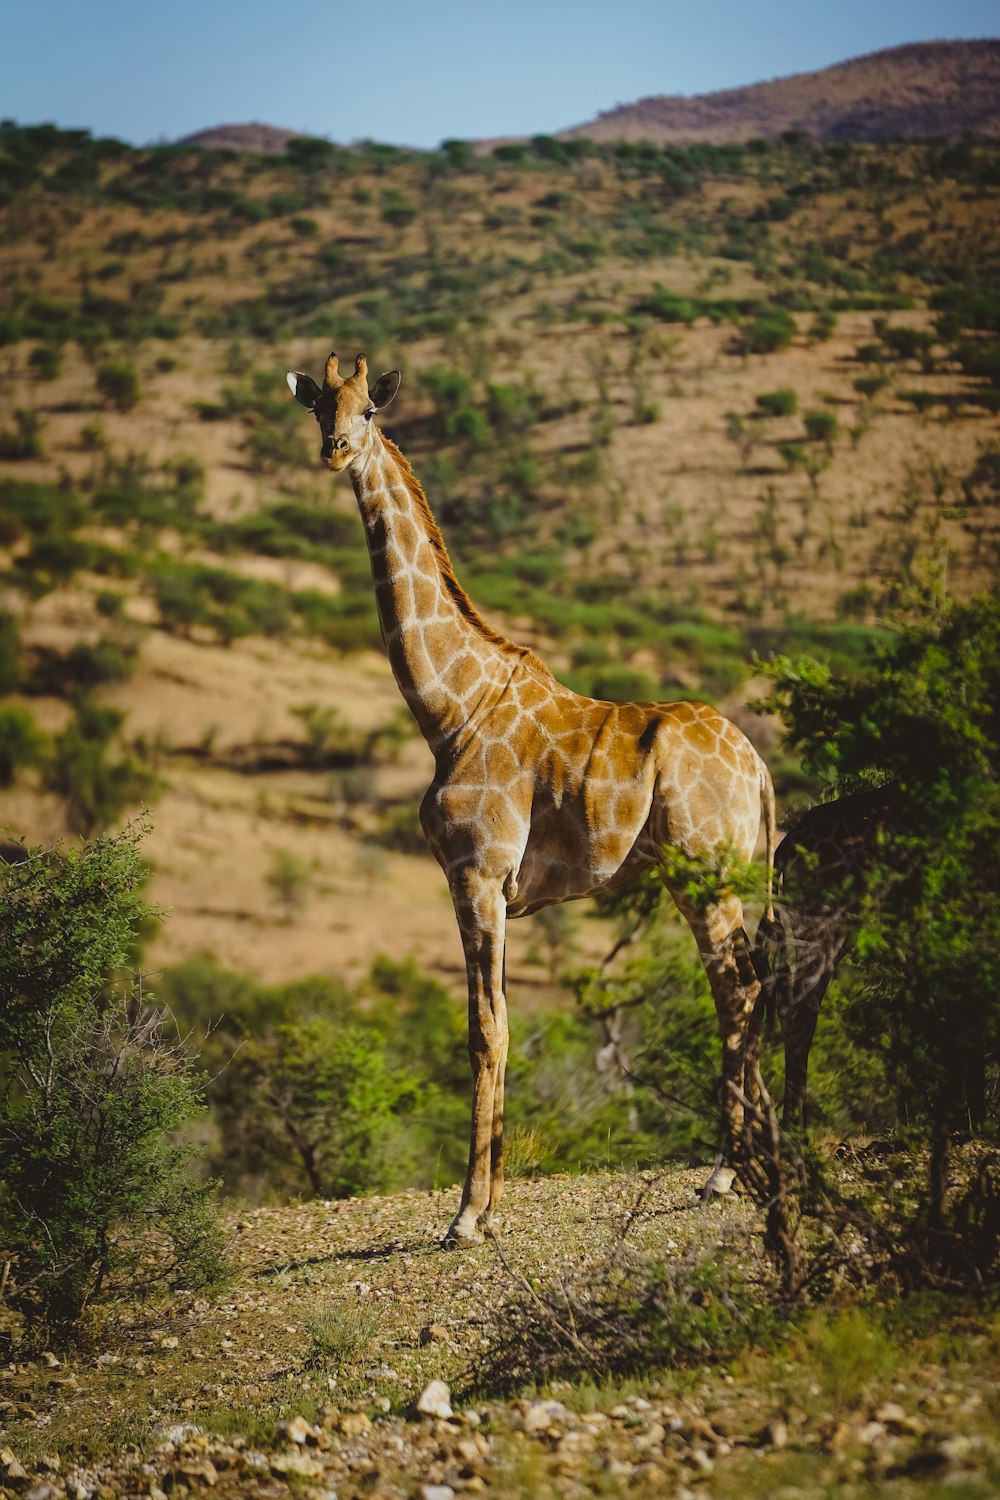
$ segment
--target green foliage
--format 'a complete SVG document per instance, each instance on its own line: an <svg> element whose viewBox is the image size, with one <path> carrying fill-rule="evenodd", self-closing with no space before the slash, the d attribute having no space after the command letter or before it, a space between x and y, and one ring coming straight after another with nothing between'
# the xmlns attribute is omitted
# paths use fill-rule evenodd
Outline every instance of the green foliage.
<svg viewBox="0 0 1000 1500"><path fill-rule="evenodd" d="M0 694L10 693L20 687L24 674L24 664L17 619L7 611L0 610Z"/></svg>
<svg viewBox="0 0 1000 1500"><path fill-rule="evenodd" d="M38 344L30 352L28 362L30 368L40 381L48 381L57 378L61 369L62 357L60 348L50 345Z"/></svg>
<svg viewBox="0 0 1000 1500"><path fill-rule="evenodd" d="M413 1099L413 1081L393 1068L379 1039L367 1028L315 1014L305 1019L283 1023L264 1036L250 1038L231 1063L232 1084L243 1096L239 1127L248 1133L247 1142L281 1165L319 1197L344 1197L381 1186L386 1181L385 1147L395 1113Z"/></svg>
<svg viewBox="0 0 1000 1500"><path fill-rule="evenodd" d="M838 422L835 413L828 410L820 409L807 411L802 415L807 438L811 441L823 443L830 452L838 430Z"/></svg>
<svg viewBox="0 0 1000 1500"><path fill-rule="evenodd" d="M292 851L281 848L274 850L266 879L284 910L286 919L290 920L292 915L305 907L313 881L312 869Z"/></svg>
<svg viewBox="0 0 1000 1500"><path fill-rule="evenodd" d="M114 708L97 705L85 697L64 731L55 740L52 758L45 771L44 785L64 798L70 825L79 833L90 835L107 827L127 808L152 797L158 785L155 777L136 754L129 752L111 753L110 746L123 721L124 715Z"/></svg>
<svg viewBox="0 0 1000 1500"><path fill-rule="evenodd" d="M31 459L40 457L42 452L41 434L42 424L39 414L31 409L18 408L13 411L14 425L13 429L8 428L0 429L0 459L17 461Z"/></svg>
<svg viewBox="0 0 1000 1500"><path fill-rule="evenodd" d="M195 1184L188 1171L190 1151L176 1143L174 1131L200 1114L203 1106L190 1059L181 1043L168 1039L164 1015L128 984L106 991L106 976L129 962L139 927L151 912L139 893L146 873L137 849L143 828L131 828L116 839L104 839L65 854L33 851L25 863L0 867L0 1053L6 1080L0 1108L0 1235L15 1272L4 1293L9 1304L29 1319L65 1327L76 1322L87 1303L108 1285L142 1295L163 1279L199 1284L220 1273L220 1241L211 1216L212 1184Z"/></svg>
<svg viewBox="0 0 1000 1500"><path fill-rule="evenodd" d="M782 387L773 391L760 394L755 397L755 406L763 415L774 418L792 415L797 411L797 396L794 390L788 387Z"/></svg>
<svg viewBox="0 0 1000 1500"><path fill-rule="evenodd" d="M120 412L130 411L138 404L140 393L139 376L134 368L121 362L107 362L98 367L96 374L96 382L99 393Z"/></svg>
<svg viewBox="0 0 1000 1500"><path fill-rule="evenodd" d="M0 787L7 787L11 785L19 768L38 765L42 759L46 741L27 709L0 704Z"/></svg>
<svg viewBox="0 0 1000 1500"><path fill-rule="evenodd" d="M881 1057L894 1086L899 1113L932 1144L928 1220L941 1227L947 1196L944 1166L949 1143L970 1122L984 1124L986 1076L1000 1065L1000 930L1000 800L995 772L1000 756L1000 597L989 594L962 606L927 594L915 599L920 622L901 626L895 639L848 677L835 677L815 663L776 660L770 669L776 686L768 703L786 718L790 744L801 752L807 768L832 787L890 783L896 811L874 857L866 895L857 914L857 983L844 998L843 1017L849 1036Z"/></svg>
<svg viewBox="0 0 1000 1500"><path fill-rule="evenodd" d="M791 313L783 307L771 307L761 312L742 329L743 347L747 353L764 354L776 352L789 346L797 333L797 326Z"/></svg>

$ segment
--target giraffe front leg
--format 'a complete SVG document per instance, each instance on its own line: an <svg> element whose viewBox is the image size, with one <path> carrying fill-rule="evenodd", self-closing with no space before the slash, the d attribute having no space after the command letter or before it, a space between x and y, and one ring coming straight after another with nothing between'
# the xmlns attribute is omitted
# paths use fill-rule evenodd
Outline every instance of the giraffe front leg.
<svg viewBox="0 0 1000 1500"><path fill-rule="evenodd" d="M465 951L469 992L469 1050L473 1081L469 1162L459 1210L448 1232L447 1240L460 1244L478 1243L503 1192L503 1082L508 1046L508 1027L503 983L505 930L505 901L499 888L479 887L466 878L462 889L453 893Z"/></svg>

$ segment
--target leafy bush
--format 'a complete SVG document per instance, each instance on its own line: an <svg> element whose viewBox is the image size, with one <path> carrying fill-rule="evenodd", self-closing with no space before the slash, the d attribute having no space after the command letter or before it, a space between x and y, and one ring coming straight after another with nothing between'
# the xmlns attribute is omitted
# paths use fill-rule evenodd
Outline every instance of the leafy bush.
<svg viewBox="0 0 1000 1500"><path fill-rule="evenodd" d="M762 393L755 398L755 406L765 416L776 418L794 414L797 409L797 396L793 388L783 387L770 392Z"/></svg>
<svg viewBox="0 0 1000 1500"><path fill-rule="evenodd" d="M803 414L803 423L805 427L807 438L811 441L824 443L829 451L831 450L838 428L837 416L833 412L821 409L808 411Z"/></svg>
<svg viewBox="0 0 1000 1500"><path fill-rule="evenodd" d="M159 1281L202 1285L222 1269L220 1241L212 1216L213 1184L193 1182L188 1170L191 1149L178 1145L173 1133L204 1109L190 1059L181 1044L168 1038L165 1013L154 1010L139 990L120 983L109 993L106 978L129 962L139 927L152 911L138 894L146 872L138 851L141 828L61 854L34 850L24 863L0 867L0 1047L7 1081L0 1104L0 1235L14 1272L5 1289L7 1303L30 1320L67 1328L108 1285L142 1295Z"/></svg>
<svg viewBox="0 0 1000 1500"><path fill-rule="evenodd" d="M99 393L120 412L126 412L134 408L139 401L140 389L138 373L131 366L117 362L109 362L100 366L96 373L96 382Z"/></svg>
<svg viewBox="0 0 1000 1500"><path fill-rule="evenodd" d="M115 820L124 809L151 797L157 788L156 778L135 754L121 751L113 758L109 752L110 743L123 722L124 715L114 708L98 706L88 699L83 699L66 729L56 738L52 760L45 772L45 786L65 799L69 823L78 832L88 836L105 828Z"/></svg>
<svg viewBox="0 0 1000 1500"><path fill-rule="evenodd" d="M942 1238L949 1212L948 1156L952 1144L970 1125L990 1129L985 1104L986 1074L1000 1067L1000 873L1000 802L995 778L1000 742L1000 597L993 593L961 606L926 594L915 600L917 618L849 677L835 677L814 663L778 661L771 666L776 686L769 703L785 716L791 744L802 751L807 767L832 785L893 785L892 823L874 854L867 895L856 914L858 978L842 1014L848 1034L880 1056L894 1085L899 1116L931 1148L923 1250L936 1262L963 1251Z"/></svg>
<svg viewBox="0 0 1000 1500"><path fill-rule="evenodd" d="M797 331L795 319L787 309L780 307L772 307L761 312L742 329L742 343L746 352L761 354L776 352L789 346Z"/></svg>
<svg viewBox="0 0 1000 1500"><path fill-rule="evenodd" d="M14 429L0 429L0 459L13 460L24 460L40 457L42 452L41 434L42 424L38 413L32 409L14 409Z"/></svg>
<svg viewBox="0 0 1000 1500"><path fill-rule="evenodd" d="M41 761L46 739L37 728L33 716L25 709L9 706L0 705L0 787L10 786L19 767L38 765Z"/></svg>
<svg viewBox="0 0 1000 1500"><path fill-rule="evenodd" d="M29 366L38 379L45 381L52 380L58 377L61 369L62 358L60 349L51 345L38 344L32 349L29 355Z"/></svg>

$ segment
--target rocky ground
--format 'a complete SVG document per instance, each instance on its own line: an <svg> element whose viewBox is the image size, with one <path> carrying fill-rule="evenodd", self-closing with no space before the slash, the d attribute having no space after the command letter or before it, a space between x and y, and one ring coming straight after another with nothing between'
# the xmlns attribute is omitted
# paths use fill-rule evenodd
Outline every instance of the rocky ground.
<svg viewBox="0 0 1000 1500"><path fill-rule="evenodd" d="M0 1493L35 1500L84 1500L208 1490L269 1500L284 1496L440 1500L462 1494L583 1496L620 1494L809 1497L819 1494L986 1497L1000 1492L1000 1321L988 1306L902 1306L888 1322L879 1310L823 1310L779 1328L736 1358L681 1363L662 1350L659 1365L618 1380L594 1379L567 1367L570 1378L505 1389L506 1375L526 1352L511 1331L524 1326L525 1307L557 1306L562 1325L572 1327L582 1268L603 1247L628 1244L633 1253L691 1265L723 1244L748 1284L762 1281L752 1210L733 1195L702 1207L696 1191L702 1174L672 1168L659 1174L599 1174L513 1183L499 1238L470 1251L442 1251L439 1240L456 1202L455 1190L255 1210L233 1223L234 1279L212 1298L178 1293L143 1311L118 1306L91 1327L86 1347L13 1359L1 1373ZM546 1289L561 1286L564 1302L548 1303Z"/></svg>

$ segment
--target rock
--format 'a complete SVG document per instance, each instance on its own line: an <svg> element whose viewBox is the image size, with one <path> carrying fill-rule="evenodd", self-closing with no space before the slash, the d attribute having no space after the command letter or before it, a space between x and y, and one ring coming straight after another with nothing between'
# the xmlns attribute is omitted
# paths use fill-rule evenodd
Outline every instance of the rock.
<svg viewBox="0 0 1000 1500"><path fill-rule="evenodd" d="M707 1475L713 1472L715 1465L713 1460L700 1446L691 1446L685 1455L685 1461L693 1468L702 1474Z"/></svg>
<svg viewBox="0 0 1000 1500"><path fill-rule="evenodd" d="M521 1420L517 1425L527 1434L536 1436L561 1431L569 1415L564 1405L556 1400L537 1400L524 1403L521 1413Z"/></svg>
<svg viewBox="0 0 1000 1500"><path fill-rule="evenodd" d="M736 1176L735 1170L727 1166L719 1166L715 1170L709 1180L704 1191L722 1195L730 1193Z"/></svg>
<svg viewBox="0 0 1000 1500"><path fill-rule="evenodd" d="M33 1485L26 1493L26 1500L56 1500L62 1493L61 1489L50 1480L44 1480Z"/></svg>
<svg viewBox="0 0 1000 1500"><path fill-rule="evenodd" d="M371 1422L367 1414L360 1412L348 1412L340 1415L336 1422L337 1429L346 1437L350 1438L357 1437L371 1426Z"/></svg>
<svg viewBox="0 0 1000 1500"><path fill-rule="evenodd" d="M170 1423L157 1426L153 1431L153 1435L161 1448L176 1448L187 1442L201 1435L201 1429L193 1423Z"/></svg>
<svg viewBox="0 0 1000 1500"><path fill-rule="evenodd" d="M416 1411L423 1416L450 1419L453 1414L448 1386L440 1379L429 1381L416 1402Z"/></svg>
<svg viewBox="0 0 1000 1500"><path fill-rule="evenodd" d="M419 1342L423 1346L433 1343L442 1343L448 1340L448 1330L442 1323L432 1323L421 1328L419 1336Z"/></svg>
<svg viewBox="0 0 1000 1500"><path fill-rule="evenodd" d="M909 1413L897 1403L887 1402L877 1408L874 1415L877 1420L883 1423L891 1433L921 1436L927 1431L926 1423L917 1415Z"/></svg>
<svg viewBox="0 0 1000 1500"><path fill-rule="evenodd" d="M293 1476L297 1478L318 1478L324 1474L323 1464L302 1453L292 1451L283 1455L271 1456L270 1467L272 1473L282 1476Z"/></svg>
<svg viewBox="0 0 1000 1500"><path fill-rule="evenodd" d="M213 1463L207 1459L190 1459L182 1460L175 1465L173 1471L175 1478L185 1483L190 1487L214 1487L218 1481L218 1473Z"/></svg>
<svg viewBox="0 0 1000 1500"><path fill-rule="evenodd" d="M0 1472L5 1483L12 1484L19 1484L27 1480L29 1476L12 1451L9 1447L5 1447L0 1450Z"/></svg>
<svg viewBox="0 0 1000 1500"><path fill-rule="evenodd" d="M871 1446L886 1436L886 1427L879 1421L872 1420L860 1427L857 1432L857 1440L864 1445Z"/></svg>
<svg viewBox="0 0 1000 1500"><path fill-rule="evenodd" d="M38 1461L38 1467L50 1473L56 1474L60 1472L61 1466L61 1460L58 1454L42 1454Z"/></svg>
<svg viewBox="0 0 1000 1500"><path fill-rule="evenodd" d="M766 1426L764 1435L766 1440L771 1447L779 1449L785 1447L788 1442L788 1426L782 1417L776 1417Z"/></svg>
<svg viewBox="0 0 1000 1500"><path fill-rule="evenodd" d="M423 1484L420 1489L419 1494L422 1500L454 1500L455 1492L448 1484Z"/></svg>
<svg viewBox="0 0 1000 1500"><path fill-rule="evenodd" d="M302 1416L298 1415L293 1418L279 1424L277 1432L289 1442L300 1446L315 1440L319 1434Z"/></svg>

